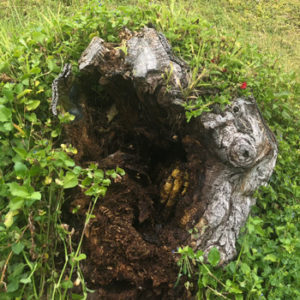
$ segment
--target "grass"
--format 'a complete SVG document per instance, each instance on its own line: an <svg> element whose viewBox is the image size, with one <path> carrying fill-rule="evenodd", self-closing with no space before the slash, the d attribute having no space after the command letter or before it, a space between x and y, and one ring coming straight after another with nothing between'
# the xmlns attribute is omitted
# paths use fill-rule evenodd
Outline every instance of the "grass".
<svg viewBox="0 0 300 300"><path fill-rule="evenodd" d="M258 46L259 52L273 55L278 63L282 68L284 72L288 72L292 71L296 73L298 82L300 79L300 4L298 0L279 0L275 1L255 0L210 0L188 1L184 0L179 2L184 4L184 11L189 15L195 15L203 18L211 23L219 33L238 34L241 43L250 43ZM132 0L121 1L109 1L115 8L122 3L123 5L140 3L140 1ZM152 3L160 3L160 1L152 1ZM170 0L163 3L172 3Z"/></svg>
<svg viewBox="0 0 300 300"><path fill-rule="evenodd" d="M23 35L23 33L34 28L34 26L39 27L43 26L49 33L53 30L58 31L59 29L59 23L63 18L65 16L74 14L86 2L83 0L67 0L63 1L39 0L34 1L32 0L9 0L5 1L0 1L0 16L1 20L0 35L0 61L5 61L10 56L15 44Z"/></svg>
<svg viewBox="0 0 300 300"><path fill-rule="evenodd" d="M263 53L270 53L278 60L284 71L295 71L299 76L300 70L300 5L298 0L291 0L287 1L283 0L275 1L228 0L216 1L212 0L207 2L200 1L199 13L221 30L234 32L238 31L242 41L258 45L259 50Z"/></svg>
<svg viewBox="0 0 300 300"><path fill-rule="evenodd" d="M108 182L101 171L92 166L87 170L79 168L69 156L75 149L58 145L62 122L66 122L66 117L60 117L60 122L50 119L49 106L52 79L59 73L64 61L76 62L80 54L93 36L98 35L110 41L117 41L118 30L124 26L137 30L150 21L166 34L176 53L185 58L194 69L197 78L197 70L206 68L206 81L195 81L195 85L209 85L223 90L218 98L206 98L190 106L199 108L198 112L193 110L189 117L194 117L211 101L225 102L231 97L241 92L238 88L241 82L247 81L249 88L258 101L264 116L277 137L280 151L275 172L269 185L261 189L257 196L258 200L238 242L239 257L224 269L220 270L211 265L200 264L199 271L193 276L198 276L198 297L239 299L300 299L300 232L299 147L299 102L300 84L299 80L300 52L299 25L300 5L297 0L262 1L246 0L148 1L144 0L94 1L87 5L84 0L60 1L9 0L0 2L0 75L8 78L10 82L0 82L0 200L0 292L0 299L39 299L46 294L52 299L66 299L69 290L73 285L70 273L76 273L84 288L83 295L72 295L84 300L88 292L78 262L85 258L79 246L70 254L68 249L72 247L71 232L59 222L61 207L65 199L64 190L85 183L90 196L105 192ZM182 264L199 259L190 249L184 247ZM61 250L60 256L65 258L62 268L56 268L57 253ZM84 180L88 173L93 179ZM93 183L93 190L87 185Z"/></svg>
<svg viewBox="0 0 300 300"><path fill-rule="evenodd" d="M213 0L205 1L202 0L198 1L187 1L185 5L188 11L192 11L193 15L197 15L207 20L215 27L217 31L235 34L239 32L240 41L257 45L259 49L262 53L271 53L276 59L285 72L295 71L298 82L300 78L300 5L298 0L259 1L247 0ZM59 20L61 16L73 14L85 4L85 0L77 0L53 1L47 0L43 1L39 0L35 1L29 0L9 0L0 2L0 15L1 19L0 38L0 52L2 59L6 57L17 40L21 37L23 32L34 23L38 26L46 25L50 31L55 27L55 20ZM117 8L120 4L127 5L138 3L138 1L127 0L123 1L106 1L105 5Z"/></svg>

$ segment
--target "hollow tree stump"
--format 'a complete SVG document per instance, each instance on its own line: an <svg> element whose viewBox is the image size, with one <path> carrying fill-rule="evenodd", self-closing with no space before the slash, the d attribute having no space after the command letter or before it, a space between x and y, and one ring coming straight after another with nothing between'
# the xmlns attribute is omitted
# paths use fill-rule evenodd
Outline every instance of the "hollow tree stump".
<svg viewBox="0 0 300 300"><path fill-rule="evenodd" d="M63 98L69 98L68 108L76 117L76 121L65 127L68 138L78 149L77 162L84 165L92 161L97 162L100 168L107 169L118 166L125 169L126 175L111 185L105 198L101 200L95 212L96 217L89 226L83 248L89 256L84 269L91 288L96 289L95 299L184 299L183 289L173 289L178 272L174 250L181 246L189 245L195 250L201 249L207 254L212 247L217 247L221 255L221 264L225 264L236 256L235 242L255 200L252 195L258 187L267 183L275 165L277 154L277 147L275 138L263 119L254 98L236 98L223 112L216 106L208 113L204 113L189 123L185 122L184 99L182 92L189 84L189 69L186 63L172 54L171 47L163 34L146 27L138 33L133 33L126 29L121 33L123 48L95 37L80 58L77 83L71 80L70 64L63 71L53 84L53 109L55 113L57 100L64 106ZM79 203L82 207L78 214L84 213L89 199L79 192L73 195L71 207ZM77 95L73 96L75 84L80 86ZM193 235L189 234L189 229L195 229Z"/></svg>

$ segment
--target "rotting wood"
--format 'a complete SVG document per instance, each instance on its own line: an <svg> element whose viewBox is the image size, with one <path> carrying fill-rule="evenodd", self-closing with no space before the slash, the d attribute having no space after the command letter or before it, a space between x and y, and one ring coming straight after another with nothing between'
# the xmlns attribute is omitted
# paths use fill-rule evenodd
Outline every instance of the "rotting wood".
<svg viewBox="0 0 300 300"><path fill-rule="evenodd" d="M96 217L89 226L84 246L89 255L85 268L86 275L94 274L89 280L91 287L97 289L97 297L104 299L180 299L188 298L181 288L173 289L177 273L175 248L188 244L195 250L201 249L207 254L212 247L217 247L221 255L221 264L226 264L236 256L235 243L241 228L245 224L251 208L255 203L253 196L255 190L268 182L275 165L277 154L277 144L274 136L266 124L253 98L237 98L222 112L216 106L210 111L186 124L182 92L188 85L190 78L189 69L185 62L173 55L171 47L165 37L151 28L146 27L136 34L125 29L121 34L127 46L125 54L121 48L95 37L79 59L81 93L75 106L84 114L82 118L66 127L70 142L80 150L76 158L82 166L94 160L103 169L119 166L125 169L126 175L121 182L113 183L95 213ZM62 85L69 82L60 75L54 84L62 91L54 93L54 112L56 108L57 95L68 94L72 87L60 88L58 82ZM89 201L80 193L76 193L70 206L80 203L84 207ZM193 234L188 233L193 228Z"/></svg>

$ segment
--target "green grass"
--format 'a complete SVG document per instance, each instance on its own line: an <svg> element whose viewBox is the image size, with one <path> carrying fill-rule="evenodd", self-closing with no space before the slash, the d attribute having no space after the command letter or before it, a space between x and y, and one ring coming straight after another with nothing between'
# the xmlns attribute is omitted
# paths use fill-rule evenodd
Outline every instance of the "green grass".
<svg viewBox="0 0 300 300"><path fill-rule="evenodd" d="M199 270L193 275L198 277L199 300L205 295L209 299L300 299L300 240L299 123L299 96L300 92L299 71L299 3L295 0L261 1L245 0L151 1L141 0L103 1L100 8L97 0L86 5L85 1L0 1L0 76L7 76L11 82L0 82L0 266L0 299L41 299L42 295L47 295L49 299L67 299L69 288L73 286L71 273L76 274L83 286L82 299L88 294L78 261L86 258L78 245L70 252L72 234L60 221L61 206L65 200L65 190L81 183L96 202L98 193L104 194L114 172L105 175L93 165L86 170L76 166L70 155L77 151L71 147L60 146L61 123L67 122L68 116L60 116L59 122L50 116L49 103L51 96L51 84L64 62L71 61L74 65L92 37L96 35L113 42L118 41L118 32L124 25L136 31L149 22L165 33L177 55L182 56L194 70L195 87L220 88L221 94L187 102L187 118L199 115L212 100L225 105L233 96L254 94L265 118L276 135L279 145L279 155L276 169L269 185L257 193L258 200L238 242L239 257L224 269L215 268L216 259L212 259L212 264L199 264ZM189 249L184 247L182 262L188 264L190 259L200 259ZM207 71L205 78L197 81L197 72L203 68ZM249 86L244 92L238 88L245 80ZM63 265L59 267L55 264L58 257L63 258Z"/></svg>
<svg viewBox="0 0 300 300"><path fill-rule="evenodd" d="M300 67L300 5L298 0L261 1L245 0L212 0L206 1L201 0L197 1L180 1L185 4L185 10L188 15L197 15L209 21L216 29L220 33L225 32L235 34L238 32L241 42L251 43L258 46L259 52L272 54L285 72L294 71L299 81ZM0 2L0 15L1 19L0 38L0 57L5 57L12 48L15 43L26 29L34 24L38 26L45 25L49 31L54 29L57 30L55 20L58 20L65 15L73 14L85 4L85 0L75 0L55 1L47 0L43 1L21 0L9 0ZM106 1L105 5L117 8L120 4L125 5L140 3L141 1L124 0L120 1ZM151 1L155 3L159 1Z"/></svg>
<svg viewBox="0 0 300 300"><path fill-rule="evenodd" d="M222 31L239 32L242 40L249 43L258 45L260 53L269 53L275 56L284 71L295 71L299 77L300 67L300 5L298 0L291 0L287 1L283 0L275 1L255 1L227 0L218 1L212 0L210 1L200 2L199 9L199 13Z"/></svg>
<svg viewBox="0 0 300 300"><path fill-rule="evenodd" d="M10 54L16 43L22 37L24 32L34 29L34 26L39 27L43 27L46 31L47 34L51 35L50 32L54 29L59 35L60 27L59 22L67 15L72 15L86 2L83 0L67 0L63 1L39 0L34 1L30 0L8 0L6 1L0 1L0 16L1 20L0 35L0 53L1 61L5 60Z"/></svg>
<svg viewBox="0 0 300 300"><path fill-rule="evenodd" d="M279 0L275 1L257 0L214 0L184 1L179 2L184 4L184 11L187 16L198 16L210 22L216 29L220 33L230 34L239 34L239 40L243 43L250 43L258 46L259 52L273 55L278 63L282 68L286 72L294 71L297 75L297 79L300 80L300 4L298 0ZM132 0L130 1L110 1L110 5L115 2L114 8L121 4L126 5L129 3L133 4L142 2ZM152 3L160 3L160 1L152 1ZM170 0L162 3L172 3Z"/></svg>

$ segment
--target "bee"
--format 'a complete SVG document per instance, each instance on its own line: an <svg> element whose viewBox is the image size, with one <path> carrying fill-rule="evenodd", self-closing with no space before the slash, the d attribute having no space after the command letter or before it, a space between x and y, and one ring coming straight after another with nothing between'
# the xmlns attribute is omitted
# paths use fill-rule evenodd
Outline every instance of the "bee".
<svg viewBox="0 0 300 300"><path fill-rule="evenodd" d="M167 178L161 189L160 194L160 201L165 207L166 214L168 215L170 214L170 210L175 206L177 202L179 197L183 197L186 193L188 189L189 185L189 177L187 171L182 171L179 167L175 167Z"/></svg>
<svg viewBox="0 0 300 300"><path fill-rule="evenodd" d="M100 213L101 213L105 216L110 219L112 219L114 216L113 212L108 208L104 206L99 206L99 208L98 208Z"/></svg>

